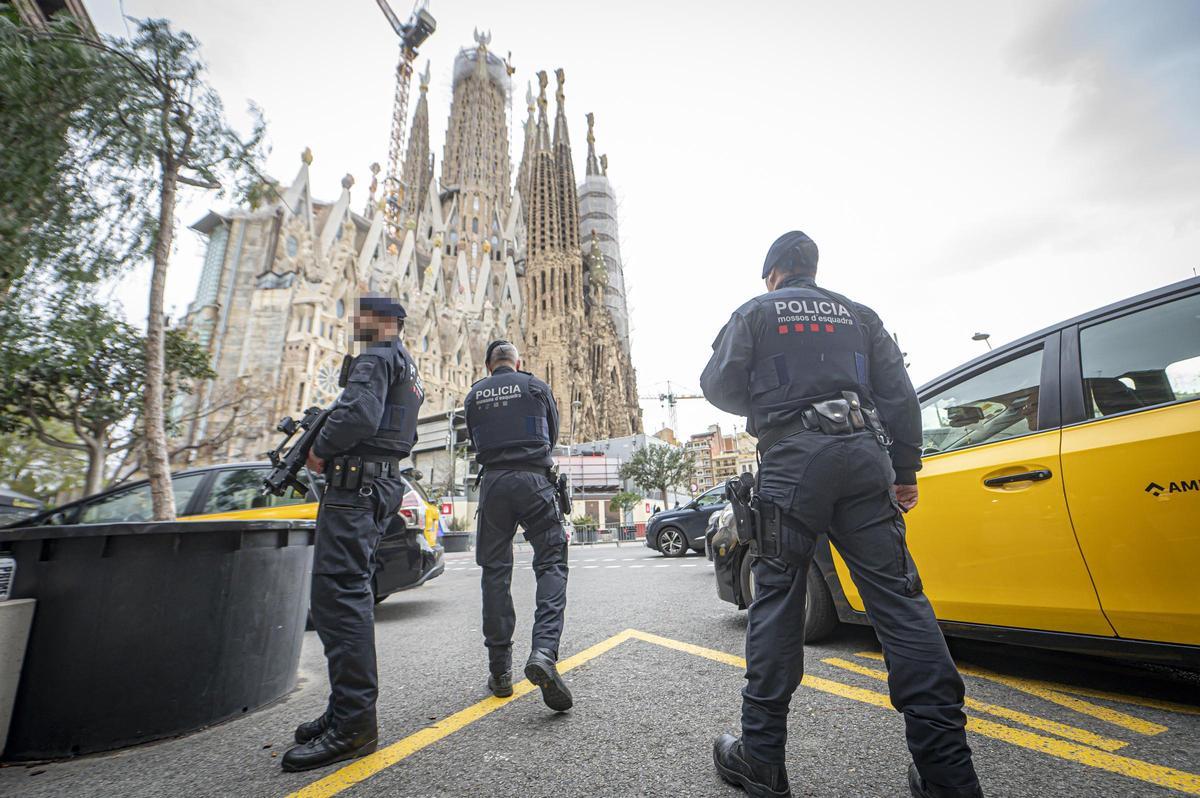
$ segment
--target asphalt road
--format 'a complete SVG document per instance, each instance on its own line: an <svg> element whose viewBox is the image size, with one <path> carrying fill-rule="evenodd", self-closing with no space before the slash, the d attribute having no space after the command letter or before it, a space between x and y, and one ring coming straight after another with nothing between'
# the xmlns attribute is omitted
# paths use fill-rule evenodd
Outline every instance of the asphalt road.
<svg viewBox="0 0 1200 798"><path fill-rule="evenodd" d="M535 690L505 702L489 697L480 627L479 573L470 555L449 555L445 575L418 589L393 596L378 608L381 751L351 766L299 774L280 773L278 759L288 747L294 725L321 712L327 688L321 647L313 632L305 638L299 687L282 701L248 716L186 737L66 762L0 768L0 796L270 796L301 795L388 796L741 796L718 780L711 765L711 739L720 732L738 729L745 615L716 598L711 565L698 554L670 561L636 544L572 548L567 624L561 653L577 706L564 716L549 712ZM1200 682L1193 673L979 643L951 642L966 679L975 759L988 796L1137 796L1200 795ZM807 681L792 704L788 769L796 796L907 796L904 775L908 760L901 717L887 706L877 642L868 628L847 628L807 652ZM533 587L529 549L522 546L513 583L519 622L513 657L518 666L528 653Z"/></svg>

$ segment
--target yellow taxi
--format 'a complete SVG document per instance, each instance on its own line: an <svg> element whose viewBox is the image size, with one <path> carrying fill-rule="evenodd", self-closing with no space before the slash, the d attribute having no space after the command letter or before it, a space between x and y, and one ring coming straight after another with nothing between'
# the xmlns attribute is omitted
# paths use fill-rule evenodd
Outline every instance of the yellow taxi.
<svg viewBox="0 0 1200 798"><path fill-rule="evenodd" d="M907 541L936 614L948 634L1200 665L1200 400L1200 279L1190 279L1073 318L999 348L935 379L919 389L924 436L919 505L907 517ZM840 621L867 623L864 605L843 561L825 542L820 547L809 582L809 640L827 633ZM743 606L754 592L745 573L723 596Z"/></svg>
<svg viewBox="0 0 1200 798"><path fill-rule="evenodd" d="M314 496L301 494L290 488L283 498L261 494L262 481L271 468L269 464L254 463L222 467L230 473L218 479L209 491L205 502L194 508L196 514L186 516L186 520L254 520L271 519L316 520L318 504ZM438 507L430 502L418 481L419 474L409 467L401 472L406 488L399 513L408 528L421 530L429 546L436 546L442 533ZM297 475L301 482L307 483L307 474L303 470Z"/></svg>
<svg viewBox="0 0 1200 798"><path fill-rule="evenodd" d="M172 484L179 520L262 520L267 519L316 520L318 505L313 496L290 489L283 497L262 494L262 484L272 467L266 462L245 462L199 467L172 473ZM439 541L442 531L438 508L429 502L418 481L421 475L407 468L400 473L406 488L399 512L382 537L376 552L372 585L377 602L396 592L418 586L444 573L444 550ZM21 525L65 525L149 521L153 518L149 483L143 479L36 514L17 523ZM306 472L297 475L302 482L308 481Z"/></svg>

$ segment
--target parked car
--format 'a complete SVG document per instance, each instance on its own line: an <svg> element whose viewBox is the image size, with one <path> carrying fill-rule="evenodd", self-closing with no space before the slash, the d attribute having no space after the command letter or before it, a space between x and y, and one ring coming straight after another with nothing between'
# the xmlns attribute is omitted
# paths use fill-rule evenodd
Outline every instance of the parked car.
<svg viewBox="0 0 1200 798"><path fill-rule="evenodd" d="M1200 279L1190 279L1069 319L990 352L940 376L919 389L924 438L924 468L919 473L920 503L907 517L907 541L921 574L924 587L946 634L1044 647L1200 665L1200 609L1195 578L1200 569L1200 314ZM816 640L840 621L867 624L863 603L840 556L822 539L808 581L809 606L833 608L833 621L824 612L806 619L807 639ZM713 554L719 595L743 608L754 597L744 545Z"/></svg>
<svg viewBox="0 0 1200 798"><path fill-rule="evenodd" d="M31 497L10 490L0 489L0 526L10 525L35 515L44 508L44 504L40 501Z"/></svg>
<svg viewBox="0 0 1200 798"><path fill-rule="evenodd" d="M678 557L686 555L689 550L704 552L705 529L711 515L722 510L726 503L721 485L702 494L683 506L655 513L647 523L645 535L645 546L658 551L667 557Z"/></svg>
<svg viewBox="0 0 1200 798"><path fill-rule="evenodd" d="M171 475L178 517L182 520L253 520L272 519L315 520L318 506L313 492L303 494L291 488L283 497L261 494L262 481L271 468L268 462L249 462L187 469ZM437 508L428 502L412 470L401 473L407 488L398 514L385 532L377 551L373 587L378 602L392 593L418 586L442 574L444 569L443 550L437 539L440 528ZM142 480L45 511L14 525L65 525L152 520L149 482ZM306 483L307 474L302 471L299 478Z"/></svg>

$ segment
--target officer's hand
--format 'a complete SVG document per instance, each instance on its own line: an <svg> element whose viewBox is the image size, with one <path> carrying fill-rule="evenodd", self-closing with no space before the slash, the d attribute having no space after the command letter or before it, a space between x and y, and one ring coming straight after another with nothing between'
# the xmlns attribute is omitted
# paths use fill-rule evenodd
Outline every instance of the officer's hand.
<svg viewBox="0 0 1200 798"><path fill-rule="evenodd" d="M918 489L916 485L906 485L896 484L893 489L898 504L903 512L907 513L917 505L918 501Z"/></svg>
<svg viewBox="0 0 1200 798"><path fill-rule="evenodd" d="M322 473L325 466L325 461L317 456L310 450L307 455L306 461L306 465L309 470L315 473Z"/></svg>

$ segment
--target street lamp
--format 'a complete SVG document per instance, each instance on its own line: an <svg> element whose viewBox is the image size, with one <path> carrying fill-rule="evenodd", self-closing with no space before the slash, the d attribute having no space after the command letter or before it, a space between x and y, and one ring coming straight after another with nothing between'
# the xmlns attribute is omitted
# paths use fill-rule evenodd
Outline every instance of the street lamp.
<svg viewBox="0 0 1200 798"><path fill-rule="evenodd" d="M987 346L989 350L993 350L989 340L990 334L982 332L976 332L972 337L972 341L983 341Z"/></svg>

